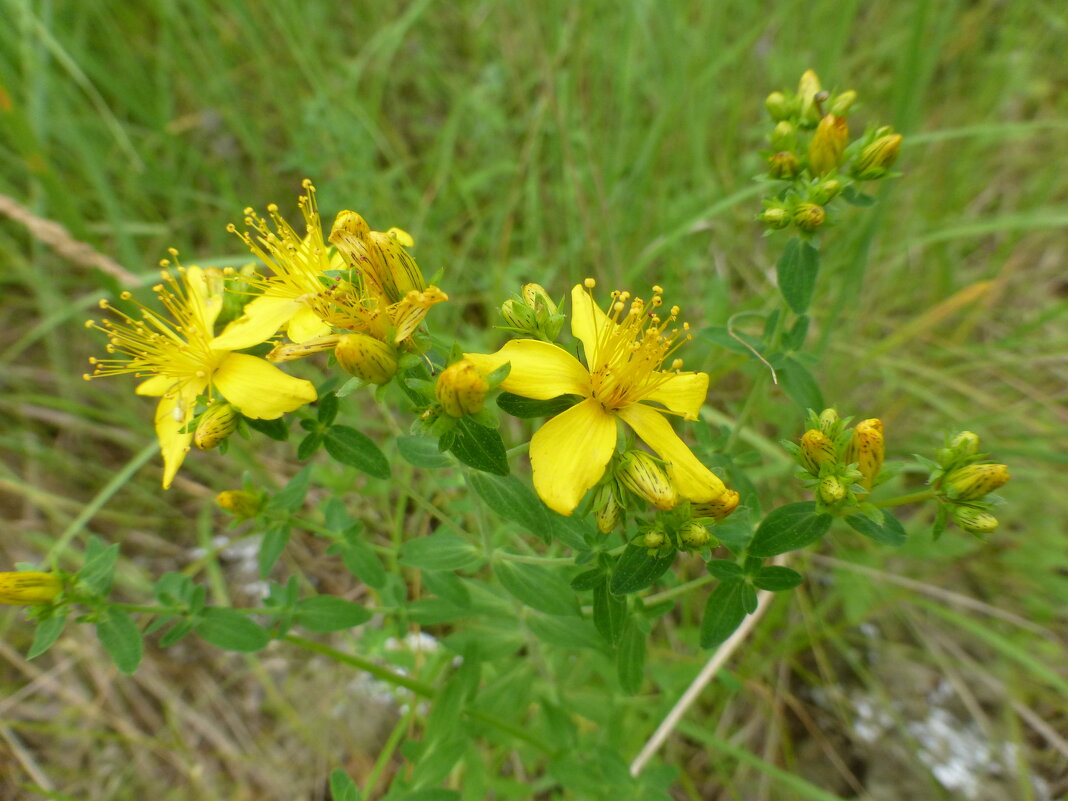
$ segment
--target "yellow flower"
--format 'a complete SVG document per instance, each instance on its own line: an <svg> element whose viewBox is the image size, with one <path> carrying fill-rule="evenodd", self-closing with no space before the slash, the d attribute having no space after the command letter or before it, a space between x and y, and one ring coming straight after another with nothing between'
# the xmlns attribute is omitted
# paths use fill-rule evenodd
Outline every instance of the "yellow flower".
<svg viewBox="0 0 1068 801"><path fill-rule="evenodd" d="M102 300L101 307L112 311L120 320L87 321L87 326L103 331L110 339L106 350L115 358L89 359L94 368L92 377L129 373L148 378L136 388L136 394L160 398L154 419L164 461L163 487L168 489L195 435L189 429L200 396L218 393L247 417L271 420L316 399L316 391L310 382L292 377L262 359L247 354L233 353L213 338L214 321L222 307L222 275L217 271L178 267L178 278L165 270L164 281L153 288L170 319L141 305L141 319L132 318ZM130 293L124 291L122 298L130 301Z"/></svg>
<svg viewBox="0 0 1068 801"><path fill-rule="evenodd" d="M565 350L544 340L512 339L494 354L464 354L485 374L509 362L511 371L500 387L508 392L534 399L548 399L569 394L580 395L584 400L545 423L535 434L530 445L534 485L540 497L551 509L569 516L585 493L599 481L616 447L617 419L625 422L663 461L680 497L697 502L711 502L725 491L723 483L695 457L664 416L673 413L694 420L707 394L708 374L680 371L682 359L674 359L666 371L662 365L689 336L688 325L669 329L679 313L676 307L662 320L657 313L662 301L658 286L648 304L626 292L614 292L608 315L597 306L588 290L594 286L592 278L572 289L572 334L583 344L586 366Z"/></svg>
<svg viewBox="0 0 1068 801"><path fill-rule="evenodd" d="M42 605L52 603L63 589L62 580L57 574L37 571L21 571L17 572L0 572L0 604L17 605Z"/></svg>

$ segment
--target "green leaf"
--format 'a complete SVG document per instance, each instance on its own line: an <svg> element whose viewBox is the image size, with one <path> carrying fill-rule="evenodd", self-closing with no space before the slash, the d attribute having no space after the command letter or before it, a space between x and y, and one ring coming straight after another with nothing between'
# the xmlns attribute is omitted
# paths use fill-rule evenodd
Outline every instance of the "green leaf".
<svg viewBox="0 0 1068 801"><path fill-rule="evenodd" d="M551 541L551 529L552 525L548 510L532 490L514 476L502 477L485 474L476 474L471 477L471 482L477 493L490 508L504 519L512 521L536 536L547 544Z"/></svg>
<svg viewBox="0 0 1068 801"><path fill-rule="evenodd" d="M82 568L77 575L78 579L86 584L94 594L106 596L110 590L112 584L114 569L119 553L119 545L115 544L105 547L100 539L94 535L89 540L86 550L86 558Z"/></svg>
<svg viewBox="0 0 1068 801"><path fill-rule="evenodd" d="M566 395L547 400L536 400L505 392L500 394L496 401L499 408L503 411L515 417L524 419L548 417L552 417L570 408L582 399L576 395Z"/></svg>
<svg viewBox="0 0 1068 801"><path fill-rule="evenodd" d="M339 409L339 403L337 395L333 391L319 396L317 411L317 421L324 426L330 426L336 417Z"/></svg>
<svg viewBox="0 0 1068 801"><path fill-rule="evenodd" d="M718 645L727 639L746 616L746 590L752 592L752 588L741 578L733 578L721 582L709 596L701 623L700 644L702 648L710 648Z"/></svg>
<svg viewBox="0 0 1068 801"><path fill-rule="evenodd" d="M786 395L799 405L801 410L825 408L823 398L819 385L808 369L798 361L792 358L786 358L777 373L780 384Z"/></svg>
<svg viewBox="0 0 1068 801"><path fill-rule="evenodd" d="M712 530L713 536L733 554L739 555L746 550L753 536L753 529L745 510L740 510L723 522L716 525Z"/></svg>
<svg viewBox="0 0 1068 801"><path fill-rule="evenodd" d="M790 329L783 338L782 346L785 351L798 351L802 349L809 327L810 320L808 316L804 315L798 317Z"/></svg>
<svg viewBox="0 0 1068 801"><path fill-rule="evenodd" d="M783 506L771 511L758 527L749 546L748 554L759 557L768 557L805 547L819 540L826 533L833 519L827 514L815 514L815 504L811 502L798 502Z"/></svg>
<svg viewBox="0 0 1068 801"><path fill-rule="evenodd" d="M448 467L454 464L453 459L446 453L440 452L437 440L429 437L415 436L402 436L397 438L396 442L398 450L403 458L414 466L425 469L438 469Z"/></svg>
<svg viewBox="0 0 1068 801"><path fill-rule="evenodd" d="M245 417L244 420L249 427L264 434L270 438L277 441L286 441L289 436L289 429L286 421L282 418L268 420Z"/></svg>
<svg viewBox="0 0 1068 801"><path fill-rule="evenodd" d="M874 205L876 200L873 196L860 192L853 185L847 185L842 192L842 196L845 201L853 205L860 207L868 207Z"/></svg>
<svg viewBox="0 0 1068 801"><path fill-rule="evenodd" d="M724 580L736 577L743 577L744 571L740 564L726 560L714 559L706 563L706 568L710 574L719 579Z"/></svg>
<svg viewBox="0 0 1068 801"><path fill-rule="evenodd" d="M346 772L340 769L336 769L330 774L329 783L332 801L361 801L362 796L356 784Z"/></svg>
<svg viewBox="0 0 1068 801"><path fill-rule="evenodd" d="M370 438L353 428L341 425L335 425L326 430L324 440L325 448L332 458L343 464L355 467L377 478L388 479L391 474L389 463L385 456Z"/></svg>
<svg viewBox="0 0 1068 801"><path fill-rule="evenodd" d="M892 513L887 510L881 510L883 518L881 525L863 515L852 515L845 518L847 524L860 533L879 543L896 547L903 545L907 539L907 535L902 525Z"/></svg>
<svg viewBox="0 0 1068 801"><path fill-rule="evenodd" d="M311 457L319 448L323 442L323 434L319 431L312 431L303 438L298 446L296 454L298 461L304 461Z"/></svg>
<svg viewBox="0 0 1068 801"><path fill-rule="evenodd" d="M782 255L777 264L777 278L780 291L792 310L797 314L803 314L807 311L815 288L819 266L819 252L809 243L795 238L788 241Z"/></svg>
<svg viewBox="0 0 1068 801"><path fill-rule="evenodd" d="M277 562L289 541L290 537L290 530L287 522L267 530L264 534L260 545L258 561L260 578L266 578Z"/></svg>
<svg viewBox="0 0 1068 801"><path fill-rule="evenodd" d="M500 560L495 563L494 572L501 584L509 594L527 606L550 615L579 615L579 609L575 593L557 573L537 565L531 565Z"/></svg>
<svg viewBox="0 0 1068 801"><path fill-rule="evenodd" d="M461 801L461 797L460 793L456 791L436 788L428 788L414 791L398 797L396 801Z"/></svg>
<svg viewBox="0 0 1068 801"><path fill-rule="evenodd" d="M381 589L387 580L385 570L380 560L371 547L356 536L351 538L346 537L346 542L340 546L342 560L346 567L354 576L375 589Z"/></svg>
<svg viewBox="0 0 1068 801"><path fill-rule="evenodd" d="M546 643L570 649L585 648L602 651L605 647L604 640L589 620L571 616L531 614L526 619L527 626L533 634Z"/></svg>
<svg viewBox="0 0 1068 801"><path fill-rule="evenodd" d="M292 513L297 511L303 506L305 497L310 483L312 468L308 466L299 471L287 484L284 488L271 497L266 506L266 511L275 516L279 513Z"/></svg>
<svg viewBox="0 0 1068 801"><path fill-rule="evenodd" d="M480 425L466 418L460 418L454 431L455 435L449 449L461 462L480 471L505 476L509 474L506 452L503 441L499 432Z"/></svg>
<svg viewBox="0 0 1068 801"><path fill-rule="evenodd" d="M590 551L590 542L597 539L597 531L589 521L580 519L574 516L563 516L550 510L548 514L551 521L553 537L571 549L578 551Z"/></svg>
<svg viewBox="0 0 1068 801"><path fill-rule="evenodd" d="M457 535L445 530L440 530L432 535L409 540L402 544L399 553L399 560L402 565L428 570L458 570L478 566L482 561L482 555L473 545Z"/></svg>
<svg viewBox="0 0 1068 801"><path fill-rule="evenodd" d="M638 626L634 618L629 618L621 636L617 652L617 673L622 690L630 696L640 691L644 676L644 669L646 654L646 634Z"/></svg>
<svg viewBox="0 0 1068 801"><path fill-rule="evenodd" d="M295 617L296 622L312 632L325 633L350 629L366 622L372 617L371 612L359 604L332 595L321 595L301 600L296 604Z"/></svg>
<svg viewBox="0 0 1068 801"><path fill-rule="evenodd" d="M613 571L610 588L612 592L618 595L635 592L649 587L666 572L673 562L675 557L674 551L664 556L650 555L648 549L630 543L619 558Z"/></svg>
<svg viewBox="0 0 1068 801"><path fill-rule="evenodd" d="M205 641L222 649L241 652L256 652L266 647L270 640L267 631L255 623L246 615L226 607L208 607L203 610L201 619L195 624L195 631Z"/></svg>
<svg viewBox="0 0 1068 801"><path fill-rule="evenodd" d="M752 583L758 588L775 592L788 590L800 585L803 581L802 575L787 567L774 565L759 568L752 576Z"/></svg>
<svg viewBox="0 0 1068 801"><path fill-rule="evenodd" d="M130 616L125 610L115 607L109 607L97 621L95 626L98 637L119 670L127 676L135 672L143 656L143 641L141 632Z"/></svg>
<svg viewBox="0 0 1068 801"><path fill-rule="evenodd" d="M56 615L38 621L33 642L27 654L27 659L33 659L49 650L55 643L63 631L67 621L66 613Z"/></svg>
<svg viewBox="0 0 1068 801"><path fill-rule="evenodd" d="M622 635L627 617L627 603L626 596L615 595L609 591L607 577L604 577L600 583L594 588L593 597L593 621L598 631L609 643L614 645L619 642Z"/></svg>
<svg viewBox="0 0 1068 801"><path fill-rule="evenodd" d="M605 573L599 566L598 568L578 574L571 580L570 585L575 591L584 591L593 589L600 585L606 577Z"/></svg>

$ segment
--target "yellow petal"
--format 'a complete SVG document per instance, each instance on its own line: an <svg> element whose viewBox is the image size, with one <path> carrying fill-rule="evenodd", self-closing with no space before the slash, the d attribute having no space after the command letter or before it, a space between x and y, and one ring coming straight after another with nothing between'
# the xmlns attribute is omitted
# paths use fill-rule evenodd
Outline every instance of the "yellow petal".
<svg viewBox="0 0 1068 801"><path fill-rule="evenodd" d="M223 308L224 284L222 272L216 268L206 270L193 266L185 270L185 279L189 294L190 306L198 320L202 329L211 335L215 321Z"/></svg>
<svg viewBox="0 0 1068 801"><path fill-rule="evenodd" d="M330 326L322 321L314 311L303 305L289 320L287 328L287 334L290 340L296 343L301 344L313 339L327 335L331 332Z"/></svg>
<svg viewBox="0 0 1068 801"><path fill-rule="evenodd" d="M173 377L164 375L155 375L142 382L136 387L135 392L137 395L153 397L159 397L168 393L179 381Z"/></svg>
<svg viewBox="0 0 1068 801"><path fill-rule="evenodd" d="M412 290L407 292L402 300L388 307L387 313L394 326L393 341L398 344L411 337L421 324L427 313L433 305L448 300L448 296L436 286L431 286L423 290Z"/></svg>
<svg viewBox="0 0 1068 801"><path fill-rule="evenodd" d="M615 325L594 301L591 294L583 285L579 284L573 287L571 297L572 310L571 321L571 333L582 342L587 364L595 365L597 360L597 344L600 338L599 334L606 326Z"/></svg>
<svg viewBox="0 0 1068 801"><path fill-rule="evenodd" d="M247 354L231 353L222 362L214 373L213 382L218 391L247 417L262 419L274 419L307 403L315 401L317 397L316 390L310 382L290 376L265 360Z"/></svg>
<svg viewBox="0 0 1068 801"><path fill-rule="evenodd" d="M562 515L570 515L588 490L596 484L603 474L616 445L616 422L613 416L604 411L599 402L591 397L550 420L535 433L530 443L530 457L533 468L533 483L538 494L546 505Z"/></svg>
<svg viewBox="0 0 1068 801"><path fill-rule="evenodd" d="M213 350L224 351L238 350L260 344L272 336L299 311L304 308L303 304L293 298L265 294L256 298L246 305L242 316L228 325L224 331L210 343Z"/></svg>
<svg viewBox="0 0 1068 801"><path fill-rule="evenodd" d="M706 373L684 372L679 374L665 373L658 374L657 378L668 376L655 390L644 395L642 399L661 403L669 410L683 414L687 419L696 420L701 407L706 399L709 377Z"/></svg>
<svg viewBox="0 0 1068 801"><path fill-rule="evenodd" d="M155 427L164 463L164 469L162 485L165 490L169 488L188 451L193 436L193 432L183 433L182 431L192 419L195 408L195 398L204 387L186 385L161 398L156 410L155 419Z"/></svg>
<svg viewBox="0 0 1068 801"><path fill-rule="evenodd" d="M722 481L698 460L683 441L678 436L662 413L652 407L637 403L619 410L618 414L655 453L666 462L668 473L680 496L697 503L713 501L726 491Z"/></svg>
<svg viewBox="0 0 1068 801"><path fill-rule="evenodd" d="M591 393L589 373L583 365L566 351L556 345L538 340L526 339L510 340L494 354L464 354L465 358L471 361L486 375L506 363L511 362L510 373L500 387L506 391L528 398L545 400L567 394L575 394L589 397Z"/></svg>

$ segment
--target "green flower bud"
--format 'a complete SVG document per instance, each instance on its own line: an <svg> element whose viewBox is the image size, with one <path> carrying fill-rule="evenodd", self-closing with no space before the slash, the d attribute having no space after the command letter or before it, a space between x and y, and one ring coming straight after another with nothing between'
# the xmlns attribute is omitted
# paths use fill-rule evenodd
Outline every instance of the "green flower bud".
<svg viewBox="0 0 1068 801"><path fill-rule="evenodd" d="M972 464L952 471L943 479L943 485L949 498L961 501L976 500L996 490L1005 484L1011 478L1006 465L1002 464Z"/></svg>
<svg viewBox="0 0 1068 801"><path fill-rule="evenodd" d="M537 318L533 308L512 298L503 303L501 309L502 316L510 327L526 332L531 332L537 329Z"/></svg>
<svg viewBox="0 0 1068 801"><path fill-rule="evenodd" d="M540 284L534 283L527 283L522 290L522 294L526 305L535 311L541 317L543 312L549 315L555 315L558 311L557 306L544 288Z"/></svg>
<svg viewBox="0 0 1068 801"><path fill-rule="evenodd" d="M807 70L800 78L798 93L800 100L800 115L802 123L807 127L811 127L819 121L821 114L819 105L824 94L821 89L819 78L813 70Z"/></svg>
<svg viewBox="0 0 1068 801"><path fill-rule="evenodd" d="M830 104L829 113L840 116L845 115L855 102L857 98L857 93L853 90L849 90L835 96Z"/></svg>
<svg viewBox="0 0 1068 801"><path fill-rule="evenodd" d="M819 426L821 431L830 438L836 437L840 429L839 425L840 418L835 408L827 408L820 413L819 418Z"/></svg>
<svg viewBox="0 0 1068 801"><path fill-rule="evenodd" d="M830 179L821 182L811 191L810 200L819 205L825 205L835 198L841 193L843 186L840 181L834 179Z"/></svg>
<svg viewBox="0 0 1068 801"><path fill-rule="evenodd" d="M239 416L235 408L228 403L219 403L209 408L200 418L194 433L194 442L199 449L204 450L216 447L231 435L237 428Z"/></svg>
<svg viewBox="0 0 1068 801"><path fill-rule="evenodd" d="M970 431L962 431L951 440L950 447L956 454L962 457L970 457L978 454L980 442L978 435Z"/></svg>
<svg viewBox="0 0 1068 801"><path fill-rule="evenodd" d="M952 511L953 521L963 530L975 534L989 534L996 530L999 524L995 516L981 509L969 506L955 506Z"/></svg>
<svg viewBox="0 0 1068 801"><path fill-rule="evenodd" d="M795 155L788 151L782 151L771 156L769 160L769 175L777 179L790 180L796 177L800 170L800 165L799 161Z"/></svg>
<svg viewBox="0 0 1068 801"><path fill-rule="evenodd" d="M653 528L645 532L642 538L642 545L647 548L652 549L657 549L664 545L666 541L666 535L662 530Z"/></svg>
<svg viewBox="0 0 1068 801"><path fill-rule="evenodd" d="M682 544L686 547L690 549L696 550L706 546L712 541L712 536L706 527L692 520L682 526L679 531L679 537Z"/></svg>
<svg viewBox="0 0 1068 801"><path fill-rule="evenodd" d="M348 373L376 385L381 385L390 381L397 371L397 354L389 344L367 334L357 333L340 336L334 351L335 356L340 367Z"/></svg>
<svg viewBox="0 0 1068 801"><path fill-rule="evenodd" d="M873 180L884 177L897 158L900 145L903 138L900 134L889 134L880 137L862 150L853 168L853 175L860 180Z"/></svg>
<svg viewBox="0 0 1068 801"><path fill-rule="evenodd" d="M772 133L770 139L772 147L779 151L793 151L797 143L797 136L796 127L790 122L786 120L782 120L777 124Z"/></svg>
<svg viewBox="0 0 1068 801"><path fill-rule="evenodd" d="M791 217L789 213L786 209L779 207L773 207L766 210L759 215L759 219L770 229L777 230L787 227L790 223Z"/></svg>
<svg viewBox="0 0 1068 801"><path fill-rule="evenodd" d="M622 485L637 496L662 510L672 509L678 502L677 493L666 472L659 462L651 455L643 451L634 450L624 453L616 472L616 476Z"/></svg>
<svg viewBox="0 0 1068 801"><path fill-rule="evenodd" d="M765 105L769 113L774 120L783 120L790 116L790 105L785 96L782 92L773 92L766 97Z"/></svg>
<svg viewBox="0 0 1068 801"><path fill-rule="evenodd" d="M489 383L473 362L466 359L461 360L449 366L439 375L435 389L436 396L446 414L457 418L477 413L483 409L485 398L489 390Z"/></svg>
<svg viewBox="0 0 1068 801"><path fill-rule="evenodd" d="M812 233L825 223L826 213L822 206L812 203L805 202L798 205L795 210L792 219L794 224L801 230L807 233Z"/></svg>
<svg viewBox="0 0 1068 801"><path fill-rule="evenodd" d="M599 531L604 534L610 533L619 524L622 511L617 500L613 481L601 486L596 493L594 503L594 508L596 524Z"/></svg>
<svg viewBox="0 0 1068 801"><path fill-rule="evenodd" d="M827 476L820 480L817 489L817 493L821 501L828 505L835 505L844 499L847 494L847 488L840 478L836 476Z"/></svg>

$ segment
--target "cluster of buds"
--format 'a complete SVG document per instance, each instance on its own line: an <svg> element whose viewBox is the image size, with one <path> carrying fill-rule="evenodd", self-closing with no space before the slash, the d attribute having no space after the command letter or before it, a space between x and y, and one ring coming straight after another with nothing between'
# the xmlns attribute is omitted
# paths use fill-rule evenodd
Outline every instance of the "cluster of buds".
<svg viewBox="0 0 1068 801"><path fill-rule="evenodd" d="M560 310L561 303L554 302L543 287L536 283L529 283L524 285L520 293L506 300L501 307L501 313L507 325L501 328L548 342L554 342L561 332L566 317Z"/></svg>
<svg viewBox="0 0 1068 801"><path fill-rule="evenodd" d="M595 488L593 496L593 512L598 529L603 533L608 534L621 523L626 512L648 504L658 511L653 523L639 525L639 533L631 543L649 549L650 553L664 555L674 550L699 551L716 546L716 540L709 528L727 518L739 505L740 493L728 489L712 502L698 504L682 501L660 459L643 450L628 450L615 457L602 482Z"/></svg>
<svg viewBox="0 0 1068 801"><path fill-rule="evenodd" d="M942 505L942 516L948 515L963 530L976 535L991 534L998 527L998 519L990 512L994 502L986 498L1006 483L1010 476L1006 465L994 463L986 459L986 454L979 453L979 437L972 432L963 431L948 439L945 445L936 452L936 462L926 460L932 469L929 481Z"/></svg>
<svg viewBox="0 0 1068 801"><path fill-rule="evenodd" d="M842 419L832 407L818 414L810 410L807 422L808 427L798 443L783 442L804 471L797 476L807 482L813 490L818 512L837 515L852 513L880 481L883 471L885 452L885 442L882 422L875 418L864 420L849 428L850 418Z"/></svg>
<svg viewBox="0 0 1068 801"><path fill-rule="evenodd" d="M790 182L784 191L765 201L765 209L758 217L771 231L792 226L804 234L813 234L827 222L827 205L843 194L848 198L856 196L855 183L885 177L896 159L902 137L887 127L873 128L851 144L847 116L858 96L854 90L834 94L822 89L817 74L810 69L802 75L797 93L773 92L766 100L766 107L776 124L769 135L770 149L766 154L769 179Z"/></svg>

